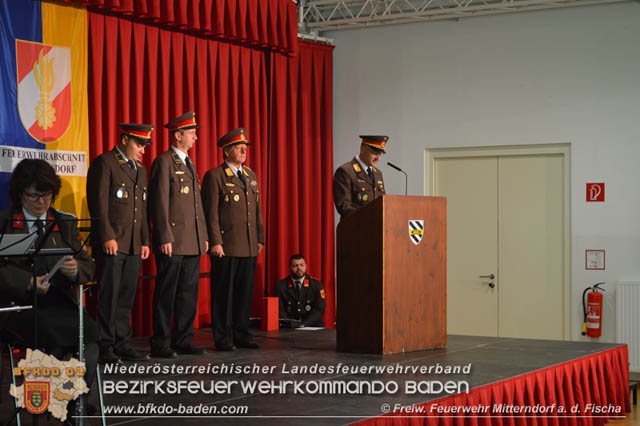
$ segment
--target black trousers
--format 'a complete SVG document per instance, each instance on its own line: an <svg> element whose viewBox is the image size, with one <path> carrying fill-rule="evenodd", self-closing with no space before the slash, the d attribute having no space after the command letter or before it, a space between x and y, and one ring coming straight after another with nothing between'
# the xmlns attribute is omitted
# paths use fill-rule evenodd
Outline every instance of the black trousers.
<svg viewBox="0 0 640 426"><path fill-rule="evenodd" d="M152 351L160 350L169 346L176 347L184 347L192 344L191 339L194 333L193 328L196 313L198 296L200 256L174 255L170 257L160 253L156 253L157 276L155 282L153 301L153 335L150 340ZM171 322L173 316L175 325L171 333Z"/></svg>
<svg viewBox="0 0 640 426"><path fill-rule="evenodd" d="M212 275L211 306L212 310L212 327L215 344L231 344L230 339L235 343L251 341L251 336L248 331L253 291L253 284L257 261L257 257L235 257L225 256L221 258L211 255Z"/></svg>
<svg viewBox="0 0 640 426"><path fill-rule="evenodd" d="M114 256L101 254L96 257L98 272L99 293L98 318L101 335L100 348L113 347L117 350L123 350L129 346L129 340L131 336L130 315L134 304L141 263L141 255L130 255L119 253Z"/></svg>

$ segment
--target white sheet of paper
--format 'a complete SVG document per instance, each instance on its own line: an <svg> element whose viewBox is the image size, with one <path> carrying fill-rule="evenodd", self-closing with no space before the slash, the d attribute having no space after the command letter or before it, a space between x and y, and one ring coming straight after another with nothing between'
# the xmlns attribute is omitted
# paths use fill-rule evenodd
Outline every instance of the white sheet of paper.
<svg viewBox="0 0 640 426"><path fill-rule="evenodd" d="M50 282L50 280L53 276L67 259L70 256L62 256L58 261L48 273L48 275L44 282L43 281L43 286L48 286Z"/></svg>

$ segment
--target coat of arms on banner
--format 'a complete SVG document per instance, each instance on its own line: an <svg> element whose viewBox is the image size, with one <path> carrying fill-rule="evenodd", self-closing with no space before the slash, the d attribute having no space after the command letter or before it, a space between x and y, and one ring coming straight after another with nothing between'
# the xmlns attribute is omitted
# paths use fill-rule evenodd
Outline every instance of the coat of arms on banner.
<svg viewBox="0 0 640 426"><path fill-rule="evenodd" d="M70 123L72 106L71 87L71 55L70 48L47 45L40 43L16 39L16 46L18 97L18 107L23 125L30 135L35 139L41 142L52 142L62 138Z"/></svg>
<svg viewBox="0 0 640 426"><path fill-rule="evenodd" d="M419 244L423 237L424 231L424 220L409 220L408 225L409 231L409 235L411 240L415 245Z"/></svg>
<svg viewBox="0 0 640 426"><path fill-rule="evenodd" d="M42 382L24 381L24 405L28 412L34 414L40 414L45 412L49 406L50 398L50 382Z"/></svg>

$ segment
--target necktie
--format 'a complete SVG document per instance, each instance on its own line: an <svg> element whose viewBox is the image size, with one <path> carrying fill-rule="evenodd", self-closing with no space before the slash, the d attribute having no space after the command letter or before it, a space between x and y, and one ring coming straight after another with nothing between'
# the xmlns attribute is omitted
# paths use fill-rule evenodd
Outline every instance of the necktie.
<svg viewBox="0 0 640 426"><path fill-rule="evenodd" d="M300 281L296 281L296 288L299 290L301 290L301 286L302 286Z"/></svg>
<svg viewBox="0 0 640 426"><path fill-rule="evenodd" d="M240 179L244 186L245 185L246 187L246 181L244 176L241 170L238 170L237 174L239 179Z"/></svg>
<svg viewBox="0 0 640 426"><path fill-rule="evenodd" d="M39 217L34 223L37 229L38 239L41 239L44 235L44 225L41 219Z"/></svg>
<svg viewBox="0 0 640 426"><path fill-rule="evenodd" d="M137 179L137 168L133 160L129 159L127 162L130 167L133 171Z"/></svg>
<svg viewBox="0 0 640 426"><path fill-rule="evenodd" d="M46 260L44 256L38 255L34 260L34 265L35 271L38 276L42 275L48 272L47 264ZM40 246L45 236L44 225L42 221L38 218L34 223L37 229L38 236L34 246L36 248Z"/></svg>
<svg viewBox="0 0 640 426"><path fill-rule="evenodd" d="M186 156L185 159L186 164L193 178L194 176L195 178L195 172L194 170L192 160L191 162L190 157Z"/></svg>
<svg viewBox="0 0 640 426"><path fill-rule="evenodd" d="M375 185L375 181L372 169L372 167L368 167L367 170L367 174L369 177L372 183Z"/></svg>

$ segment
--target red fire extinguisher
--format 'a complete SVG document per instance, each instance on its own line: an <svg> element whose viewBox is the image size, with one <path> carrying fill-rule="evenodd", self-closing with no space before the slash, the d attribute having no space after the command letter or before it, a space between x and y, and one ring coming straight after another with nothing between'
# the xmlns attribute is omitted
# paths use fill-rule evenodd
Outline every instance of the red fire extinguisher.
<svg viewBox="0 0 640 426"><path fill-rule="evenodd" d="M602 332L602 316L603 294L598 291L605 291L605 289L599 287L605 284L605 282L596 283L593 287L588 287L584 290L582 298L583 304L583 321L582 336L586 335L590 337L600 337ZM590 289L591 290L588 294L586 303L585 300L585 296Z"/></svg>

